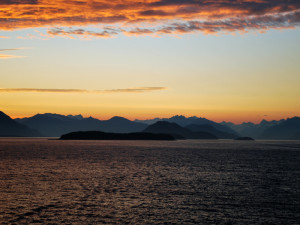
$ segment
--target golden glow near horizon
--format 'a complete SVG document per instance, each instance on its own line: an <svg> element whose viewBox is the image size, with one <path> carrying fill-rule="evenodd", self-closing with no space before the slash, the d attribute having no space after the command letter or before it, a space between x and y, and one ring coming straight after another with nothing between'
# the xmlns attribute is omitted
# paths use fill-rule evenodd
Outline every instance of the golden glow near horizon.
<svg viewBox="0 0 300 225"><path fill-rule="evenodd" d="M292 99L288 102L282 95L281 99L268 96L263 98L259 96L246 96L234 97L234 95L220 96L207 95L202 97L185 94L177 94L175 90L163 93L132 93L96 94L87 94L37 93L2 93L0 99L2 105L6 106L3 110L13 117L18 117L31 116L37 113L48 113L46 112L65 114L82 114L85 116L92 116L101 119L107 119L116 115L125 117L129 119L148 119L156 117L168 117L179 114L187 116L199 116L204 117L221 122L223 120L235 122L250 121L258 122L264 119L270 120L295 116L300 114L299 106L294 105L296 100ZM288 110L282 110L283 107Z"/></svg>
<svg viewBox="0 0 300 225"><path fill-rule="evenodd" d="M224 120L234 122L270 120L291 117L300 115L299 97L300 93L300 32L298 28L300 23L300 10L298 2L277 0L196 1L156 0L139 1L135 0L130 1L122 0L117 1L99 0L88 1L64 0L5 0L0 3L0 110L13 117L32 116L39 113L80 114L105 119L118 115L131 119L150 119L156 117L170 117L175 115L196 116L203 117L220 122Z"/></svg>

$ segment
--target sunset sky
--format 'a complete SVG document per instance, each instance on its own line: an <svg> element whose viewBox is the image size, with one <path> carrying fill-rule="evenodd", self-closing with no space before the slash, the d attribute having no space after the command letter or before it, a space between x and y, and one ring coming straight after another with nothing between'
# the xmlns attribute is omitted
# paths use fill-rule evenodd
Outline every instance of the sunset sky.
<svg viewBox="0 0 300 225"><path fill-rule="evenodd" d="M80 114L105 119L118 115L131 119L147 119L157 117L169 117L174 115L199 116L220 122L225 120L239 123L245 121L259 122L263 119L269 120L300 116L300 0L292 0L130 0L0 0L0 110L15 118L33 115L39 113Z"/></svg>

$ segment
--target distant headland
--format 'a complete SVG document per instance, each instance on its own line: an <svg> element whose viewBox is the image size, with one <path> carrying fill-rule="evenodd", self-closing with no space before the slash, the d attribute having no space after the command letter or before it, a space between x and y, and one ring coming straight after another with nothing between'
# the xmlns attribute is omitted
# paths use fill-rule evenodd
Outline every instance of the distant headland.
<svg viewBox="0 0 300 225"><path fill-rule="evenodd" d="M239 138L235 138L235 140L248 141L254 141L254 139L250 137L237 137Z"/></svg>
<svg viewBox="0 0 300 225"><path fill-rule="evenodd" d="M98 131L81 131L77 132L73 132L66 134L65 134L60 137L60 140L167 140L171 141L176 139L171 135L167 134L158 134L141 132L131 133L109 133Z"/></svg>

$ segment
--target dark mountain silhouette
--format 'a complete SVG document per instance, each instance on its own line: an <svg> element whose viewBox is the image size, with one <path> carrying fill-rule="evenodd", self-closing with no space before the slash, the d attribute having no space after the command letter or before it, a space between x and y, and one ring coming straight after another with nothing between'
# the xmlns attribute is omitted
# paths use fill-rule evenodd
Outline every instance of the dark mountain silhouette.
<svg viewBox="0 0 300 225"><path fill-rule="evenodd" d="M149 126L142 132L153 133L161 133L170 134L179 139L183 138L188 139L216 139L218 138L214 135L206 132L194 132L189 130L189 129L181 127L181 126L175 123L171 123L166 121L159 121Z"/></svg>
<svg viewBox="0 0 300 225"><path fill-rule="evenodd" d="M164 134L144 133L145 132L127 133L109 133L97 131L81 131L77 132L74 132L62 135L60 139L63 140L175 140L175 139L172 135Z"/></svg>
<svg viewBox="0 0 300 225"><path fill-rule="evenodd" d="M149 119L143 120L135 119L134 122L138 122L143 123L149 125L151 125L159 121L165 121L169 119L167 118L155 118L153 119Z"/></svg>
<svg viewBox="0 0 300 225"><path fill-rule="evenodd" d="M131 121L125 118L119 117L114 117L108 120L99 120L91 117L85 118L81 115L65 115L47 113L45 114L38 114L32 117L12 120L9 116L0 111L0 136L17 136L28 137L41 136L58 137L63 134L78 131L98 131L116 133L131 133L145 131L145 132L174 134L178 138L223 138L250 137L257 139L289 140L300 140L300 118L296 117L277 121L268 121L264 120L258 124L250 123L235 124L228 122L217 123L204 118L194 117L175 116L170 118L166 118L157 122L158 118L151 120L139 120ZM147 124L154 122L153 126L147 127ZM146 122L145 123L137 122L138 121Z"/></svg>
<svg viewBox="0 0 300 225"><path fill-rule="evenodd" d="M240 137L237 134L233 133L224 132L217 129L213 126L209 124L200 125L196 124L191 124L185 127L186 128L194 132L206 132L214 135L220 139L232 139Z"/></svg>
<svg viewBox="0 0 300 225"><path fill-rule="evenodd" d="M300 131L298 132L297 132L293 135L291 139L294 140L300 140Z"/></svg>
<svg viewBox="0 0 300 225"><path fill-rule="evenodd" d="M137 132L141 131L147 127L147 125L142 123L134 122L122 117L118 117L116 116L106 121L102 121L101 128L102 131L106 132L125 133L133 132Z"/></svg>
<svg viewBox="0 0 300 225"><path fill-rule="evenodd" d="M208 119L194 116L195 117L186 117L181 115L177 115L170 118L164 118L162 119L156 118L152 120L135 120L136 122L140 122L148 124L153 124L156 122L161 121L165 121L178 124L179 125L183 127L185 127L192 124L199 125L210 125L216 129L223 132L234 134L237 136L239 136L237 132L225 124L220 124L213 121L209 120Z"/></svg>
<svg viewBox="0 0 300 225"><path fill-rule="evenodd" d="M91 130L107 132L125 133L134 132L138 132L142 130L147 126L146 124L138 123L131 121L121 117L114 117L109 120L103 121L91 117L87 118L84 118L80 115L74 116L70 115L66 116L57 114L45 113L47 114L38 114L32 117L20 119L15 120L27 126L35 129L50 137L58 137L66 133L77 131L87 131Z"/></svg>
<svg viewBox="0 0 300 225"><path fill-rule="evenodd" d="M1 111L0 112L0 136L3 137L39 137L43 135L37 131L19 123L10 118L10 117Z"/></svg>
<svg viewBox="0 0 300 225"><path fill-rule="evenodd" d="M85 118L80 114L78 115L67 115L67 117L74 119L81 120Z"/></svg>
<svg viewBox="0 0 300 225"><path fill-rule="evenodd" d="M236 124L238 125L228 122L230 123L223 122L220 124L226 125L230 127L242 136L248 136L258 139L256 138L260 138L260 137L265 130L284 121L285 120L275 121L270 121L262 120L261 123L257 124L251 123L252 122L247 122L240 124Z"/></svg>
<svg viewBox="0 0 300 225"><path fill-rule="evenodd" d="M300 140L299 136L300 132L300 117L292 117L294 118L289 118L283 121L276 125L274 125L264 130L264 132L258 137L261 139L270 139L293 140Z"/></svg>
<svg viewBox="0 0 300 225"><path fill-rule="evenodd" d="M20 119L15 120L27 126L35 129L43 133L47 136L52 137L58 137L66 133L74 131L83 130L100 130L100 121L92 118L87 118L78 120L78 119L68 116L62 116L64 115L45 113L47 114L38 114L32 117Z"/></svg>

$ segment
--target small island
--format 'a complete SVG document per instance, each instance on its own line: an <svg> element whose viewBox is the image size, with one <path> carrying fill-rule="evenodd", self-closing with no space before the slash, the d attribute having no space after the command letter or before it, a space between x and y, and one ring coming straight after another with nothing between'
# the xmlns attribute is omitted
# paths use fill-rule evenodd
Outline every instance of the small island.
<svg viewBox="0 0 300 225"><path fill-rule="evenodd" d="M158 134L142 132L130 133L109 133L98 131L80 131L76 132L72 132L67 134L62 135L59 140L176 140L173 135L165 134Z"/></svg>
<svg viewBox="0 0 300 225"><path fill-rule="evenodd" d="M233 139L236 140L245 140L248 141L246 140L250 141L254 141L254 139L250 137L240 137Z"/></svg>

